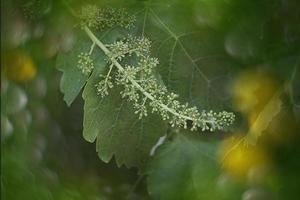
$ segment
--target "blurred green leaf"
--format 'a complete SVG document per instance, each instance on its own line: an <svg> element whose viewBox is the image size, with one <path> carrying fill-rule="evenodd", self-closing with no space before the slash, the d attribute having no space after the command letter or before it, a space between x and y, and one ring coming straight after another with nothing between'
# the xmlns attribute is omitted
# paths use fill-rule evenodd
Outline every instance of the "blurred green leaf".
<svg viewBox="0 0 300 200"><path fill-rule="evenodd" d="M298 56L298 60L297 60L292 73L290 86L291 104L292 102L294 109L293 107L296 117L297 115L298 123L300 120L300 94L299 90L300 86L300 71L299 67L300 63L300 56Z"/></svg>
<svg viewBox="0 0 300 200"><path fill-rule="evenodd" d="M11 83L10 85L9 83L7 90L1 94L1 100L4 102L1 104L2 112L8 115L15 114L22 110L26 106L28 102L28 98L26 93L25 92L22 88L15 84Z"/></svg>
<svg viewBox="0 0 300 200"><path fill-rule="evenodd" d="M206 199L204 200L227 199L239 199L240 191L240 187L223 175L220 170L216 158L216 144L210 142L200 141L190 137L181 135L177 135L175 139L171 142L167 143L159 149L153 160L151 162L147 171L148 176L148 188L149 192L155 199L174 200L179 200L183 199L187 200Z"/></svg>

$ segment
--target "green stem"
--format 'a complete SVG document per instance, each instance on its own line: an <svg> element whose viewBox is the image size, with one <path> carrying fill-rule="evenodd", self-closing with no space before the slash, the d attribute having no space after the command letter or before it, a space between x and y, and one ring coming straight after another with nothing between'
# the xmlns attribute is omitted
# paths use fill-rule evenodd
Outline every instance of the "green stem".
<svg viewBox="0 0 300 200"><path fill-rule="evenodd" d="M115 64L111 64L109 68L109 71L105 79L105 85L107 82L111 72L114 65Z"/></svg>
<svg viewBox="0 0 300 200"><path fill-rule="evenodd" d="M96 44L95 43L94 41L93 44L91 46L89 53L89 55L91 55L93 51Z"/></svg>

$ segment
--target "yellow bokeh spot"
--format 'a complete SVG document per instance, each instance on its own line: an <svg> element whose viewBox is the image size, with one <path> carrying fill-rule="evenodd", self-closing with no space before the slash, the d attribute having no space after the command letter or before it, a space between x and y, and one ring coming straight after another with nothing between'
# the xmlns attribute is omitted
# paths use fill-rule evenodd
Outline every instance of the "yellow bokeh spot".
<svg viewBox="0 0 300 200"><path fill-rule="evenodd" d="M268 73L256 70L246 70L239 75L232 84L232 93L234 102L236 107L244 116L248 122L249 130L247 131L248 137L252 142L256 143L258 139L263 143L269 145L279 145L288 142L296 136L297 123L291 110L285 106L283 100L285 96L285 85L280 83L275 77Z"/></svg>
<svg viewBox="0 0 300 200"><path fill-rule="evenodd" d="M270 163L269 158L265 151L261 148L255 145L246 145L236 138L231 138L222 142L219 153L219 158L221 162L222 168L235 178L239 180L246 180L249 173L252 169L259 167L264 167L269 166Z"/></svg>
<svg viewBox="0 0 300 200"><path fill-rule="evenodd" d="M233 98L236 108L242 112L243 114L248 115L254 112L258 112L264 108L264 107L276 92L279 87L278 81L274 77L267 73L254 70L247 70L242 72L233 83L232 88L232 92Z"/></svg>
<svg viewBox="0 0 300 200"><path fill-rule="evenodd" d="M36 68L31 58L29 57L23 52L19 50L14 50L16 51L10 52L6 55L5 56L4 69L4 73L7 78L13 81L22 83L30 80L35 77L36 73Z"/></svg>

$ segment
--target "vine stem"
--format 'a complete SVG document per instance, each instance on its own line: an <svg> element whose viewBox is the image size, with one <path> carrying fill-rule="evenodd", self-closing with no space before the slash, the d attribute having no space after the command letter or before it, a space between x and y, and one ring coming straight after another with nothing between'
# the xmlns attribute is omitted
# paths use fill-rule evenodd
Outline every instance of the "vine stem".
<svg viewBox="0 0 300 200"><path fill-rule="evenodd" d="M91 46L89 53L89 55L91 55L93 51L96 44L95 43L94 41L93 44Z"/></svg>
<svg viewBox="0 0 300 200"><path fill-rule="evenodd" d="M110 55L110 51L109 50L94 34L86 25L84 28L84 30L91 40L108 56L113 64L113 65L117 67L119 71L123 72L124 70L124 69L121 65L116 59L109 56ZM165 105L166 104L159 103L158 105L167 111L180 118L182 118L186 120L190 120L193 121L196 120L188 116L179 114L179 113ZM151 94L146 91L139 85L137 81L131 78L129 78L130 82L146 96L146 97L152 101L155 101L155 99ZM214 121L210 120L205 120L205 123L209 123L214 124Z"/></svg>
<svg viewBox="0 0 300 200"><path fill-rule="evenodd" d="M109 71L105 79L105 85L107 83L108 79L113 68L114 64L111 64L109 68Z"/></svg>

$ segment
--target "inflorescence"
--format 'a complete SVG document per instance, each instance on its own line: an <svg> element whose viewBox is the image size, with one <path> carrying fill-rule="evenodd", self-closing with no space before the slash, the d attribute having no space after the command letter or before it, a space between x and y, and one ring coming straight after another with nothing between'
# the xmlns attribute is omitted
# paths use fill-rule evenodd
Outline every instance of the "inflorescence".
<svg viewBox="0 0 300 200"><path fill-rule="evenodd" d="M154 113L158 113L164 120L168 120L172 127L179 127L188 128L188 121L192 122L191 130L196 130L199 128L202 130L209 130L211 131L224 129L234 122L234 114L223 111L223 112L218 113L211 111L207 112L203 110L200 114L196 107L191 107L187 104L182 104L177 100L179 95L168 91L166 87L158 82L154 72L159 63L158 59L150 57L150 48L151 44L149 40L145 38L139 38L131 37L106 46L109 50L110 69L106 76L102 76L102 80L96 85L98 95L104 97L109 94L109 90L113 88L114 84L122 86L123 90L121 93L122 98L125 98L132 102L135 109L135 114L138 114L140 119L145 116L147 116L149 112ZM135 56L138 60L136 65L128 65L124 64L122 70L119 69L114 71L111 69L115 66L112 61L115 60L122 64L123 60L129 56Z"/></svg>
<svg viewBox="0 0 300 200"><path fill-rule="evenodd" d="M131 102L135 110L135 114L138 114L140 119L146 116L150 113L157 113L165 120L169 121L172 127L178 127L189 128L193 130L201 129L203 131L207 130L212 131L225 129L234 122L235 116L233 113L224 111L222 112L205 111L199 112L196 107L191 107L188 103L182 104L177 100L179 95L168 91L165 85L160 84L155 74L155 69L159 63L158 59L150 56L151 41L146 38L142 37L130 37L117 41L111 44L105 45L98 40L99 46L105 53L108 57L109 68L107 75L100 75L101 80L95 85L97 94L102 98L108 95L110 90L116 85L122 86L121 96ZM112 9L102 9L92 6L84 7L81 14L83 26L101 29L111 27L118 24L125 28L130 27L135 19L123 11L116 11ZM79 56L79 67L84 74L90 74L94 66L89 54L84 53ZM128 63L128 58L132 58L133 62ZM95 39L91 38L95 44ZM187 125L190 121L191 126Z"/></svg>
<svg viewBox="0 0 300 200"><path fill-rule="evenodd" d="M127 13L125 9L102 8L100 8L94 5L88 5L83 7L82 8L79 17L81 21L81 25L82 27L86 26L97 30L102 30L107 28L111 28L115 26L119 26L127 29L132 27L135 21L135 16L133 16Z"/></svg>
<svg viewBox="0 0 300 200"><path fill-rule="evenodd" d="M82 72L85 75L89 75L92 71L94 68L94 64L92 58L91 58L89 53L80 53L78 56L78 67Z"/></svg>

